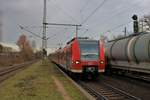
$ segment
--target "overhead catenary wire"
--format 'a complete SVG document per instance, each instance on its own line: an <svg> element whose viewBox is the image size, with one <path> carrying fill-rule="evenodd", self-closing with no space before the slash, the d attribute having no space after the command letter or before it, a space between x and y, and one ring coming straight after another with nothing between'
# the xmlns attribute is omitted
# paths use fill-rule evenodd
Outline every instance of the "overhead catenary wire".
<svg viewBox="0 0 150 100"><path fill-rule="evenodd" d="M133 22L134 21L129 21L129 22L122 24L119 25L107 30L108 31L102 32L104 33L108 33L109 32L110 33L112 31L124 26L129 24ZM128 31L127 33L129 34Z"/></svg>
<svg viewBox="0 0 150 100"><path fill-rule="evenodd" d="M123 10L123 11L118 12L112 16L108 17L111 18L121 14L122 13L127 12L125 11L131 7L127 7L129 8ZM140 2L138 2L132 5L135 6L133 7L138 6L137 4ZM109 20L105 20L106 21L111 21ZM142 8L141 10L143 10ZM104 19L103 21L104 23ZM116 12L116 11L115 10L115 12ZM105 21L105 23L106 23L106 22ZM89 28L88 27L88 29L89 29ZM94 32L94 34L95 34L95 33Z"/></svg>
<svg viewBox="0 0 150 100"><path fill-rule="evenodd" d="M128 21L127 23L121 24L112 28L107 30L108 31L101 32L104 33L115 30L128 24L132 23L132 21Z"/></svg>
<svg viewBox="0 0 150 100"><path fill-rule="evenodd" d="M85 34L89 31L89 29L85 29L86 30L81 33L81 34L84 38Z"/></svg>
<svg viewBox="0 0 150 100"><path fill-rule="evenodd" d="M77 31L78 31L78 27L82 25L72 24L65 24L51 23L45 23L46 25L50 25L63 26L72 26L76 27L76 35L76 37L78 32ZM62 9L62 7L57 4L52 3L56 6L54 7L58 7L56 8L62 11L63 11L64 14L68 16L74 21L78 23L78 21L65 11ZM52 1L53 0L51 0L51 1Z"/></svg>
<svg viewBox="0 0 150 100"><path fill-rule="evenodd" d="M87 0L87 1L80 10L81 14L87 6L91 0Z"/></svg>
<svg viewBox="0 0 150 100"><path fill-rule="evenodd" d="M129 8L132 8L130 7L127 8L122 11L119 11L119 12L111 16L108 16L110 17L105 20L102 20L104 22L105 21L105 23L111 20L106 20L108 19L116 16L122 14L120 13L124 13L127 12ZM121 24L110 29L104 32L103 33L115 30L118 28L122 27L132 22L130 20L129 22ZM137 6L138 3L141 3L139 2L136 3L132 5L135 6ZM140 10L142 13L144 9L140 9ZM95 32L94 34L96 34ZM97 24L97 26L98 26L98 25ZM88 29L89 29L89 28L88 27Z"/></svg>
<svg viewBox="0 0 150 100"><path fill-rule="evenodd" d="M104 32L103 33L107 34L112 32L112 31L124 26L129 24L133 22L131 21L128 22L123 24L121 24L110 29ZM115 34L111 34L112 39L114 35ZM106 35L105 34L105 36L106 36Z"/></svg>
<svg viewBox="0 0 150 100"><path fill-rule="evenodd" d="M103 1L86 19L86 22L91 17L91 15L93 15L106 2L106 0ZM67 14L74 21L79 22L75 19L70 14L66 13L67 12L62 9L62 7L58 6L58 4L55 4L57 6L57 8L63 11L63 13L66 15ZM52 0L51 0L52 1ZM54 4L54 3L53 3Z"/></svg>
<svg viewBox="0 0 150 100"><path fill-rule="evenodd" d="M41 36L36 33L33 32L28 29L29 28L41 28L41 30L43 26L23 26L19 25L20 29L21 29L28 32L33 35L41 39L43 39ZM52 38L58 34L56 33L52 35L45 39L47 39L47 40ZM46 27L49 28L58 28L56 26L54 27L50 26L52 27L48 26ZM64 28L62 29L66 29L68 28Z"/></svg>
<svg viewBox="0 0 150 100"><path fill-rule="evenodd" d="M68 29L69 28L64 28L64 32L61 33L66 33ZM57 34L54 34L55 37ZM58 33L57 31L56 33ZM53 37L53 39L54 39L54 38Z"/></svg>
<svg viewBox="0 0 150 100"><path fill-rule="evenodd" d="M44 39L42 37L31 31L27 29L20 25L19 26L21 30L24 30L37 37L41 39Z"/></svg>
<svg viewBox="0 0 150 100"><path fill-rule="evenodd" d="M81 24L83 24L87 22L97 11L98 10L105 4L107 0L103 0L91 13L83 20Z"/></svg>
<svg viewBox="0 0 150 100"><path fill-rule="evenodd" d="M128 21L127 23L121 24L110 29L109 29L106 31L105 32L111 31L115 30L128 24L132 23L134 21ZM143 9L140 10L143 12ZM103 33L104 33L104 32L103 32Z"/></svg>
<svg viewBox="0 0 150 100"><path fill-rule="evenodd" d="M39 35L38 35L35 33L31 31L20 25L19 24L20 29L26 31L35 36L43 40L47 40L56 35L57 34L52 35L51 37L45 38L44 38Z"/></svg>
<svg viewBox="0 0 150 100"><path fill-rule="evenodd" d="M28 28L33 28L31 29L37 28L41 28L42 30L43 26L22 26L27 29ZM59 28L57 27L65 29L69 27L65 26L67 27L54 26L46 26L46 28L57 28L55 29Z"/></svg>
<svg viewBox="0 0 150 100"><path fill-rule="evenodd" d="M51 1L55 6L58 10L60 10L66 15L69 17L70 17L71 20L77 23L79 23L79 21L77 20L65 10L57 3L56 2L51 0Z"/></svg>
<svg viewBox="0 0 150 100"><path fill-rule="evenodd" d="M26 28L21 26L20 28L25 30L26 31L39 38L45 40L52 38L54 36L56 36L56 34L52 35L52 36L45 39L43 39L45 38L38 35L37 34L32 32L33 31L26 30L28 29L25 29L29 27L27 25ZM57 6L57 9L62 10L63 13L71 18L73 21L78 22L77 20L72 17L72 16L62 9L62 7L61 7L56 4L54 5ZM42 26L31 26L31 28L42 28ZM47 26L44 27L49 28ZM45 10L44 14L46 12ZM51 1L52 1L53 0L51 0ZM54 3L53 2L53 4L54 4ZM44 17L45 17L45 16L44 15ZM45 22L45 19L44 20ZM45 26L45 23L44 24Z"/></svg>
<svg viewBox="0 0 150 100"><path fill-rule="evenodd" d="M88 19L92 17L93 16L89 17L85 23L89 20ZM63 10L60 8L59 8L59 9ZM71 16L70 18L72 19ZM111 29L113 29L112 27ZM104 1L105 1L106 0L104 0ZM94 12L94 14L95 14L95 13ZM74 19L74 21L75 21L75 20ZM119 24L119 26L120 26L120 25ZM116 27L117 27L117 26L116 25ZM109 30L110 30L110 29L109 28ZM85 32L86 32L86 31L85 30Z"/></svg>
<svg viewBox="0 0 150 100"><path fill-rule="evenodd" d="M105 19L103 19L101 23L105 23L103 22L107 23L108 21L112 21L108 19L112 18L110 19L115 18L116 18L116 16L123 14L129 11L127 10L132 7L130 6L131 7L128 7L122 10L119 9L119 12L115 11L113 12L113 15L111 17L110 14L107 18L106 16ZM134 7L134 9L136 5L137 7L137 4L141 3L139 2L136 3L131 6ZM99 23L97 23L97 24L92 27L98 26ZM144 9L141 9L139 10L143 12ZM114 12L118 12L116 13L114 13Z"/></svg>
<svg viewBox="0 0 150 100"><path fill-rule="evenodd" d="M65 44L66 41L72 37L72 34L69 34L62 42L61 40L61 44ZM67 31L69 29L66 29L66 33Z"/></svg>

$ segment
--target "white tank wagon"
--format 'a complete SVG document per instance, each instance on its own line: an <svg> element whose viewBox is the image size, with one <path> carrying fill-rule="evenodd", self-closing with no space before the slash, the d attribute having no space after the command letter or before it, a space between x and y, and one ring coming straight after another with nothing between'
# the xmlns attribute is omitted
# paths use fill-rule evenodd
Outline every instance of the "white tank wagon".
<svg viewBox="0 0 150 100"><path fill-rule="evenodd" d="M130 35L130 36L114 40L108 42L105 47L106 49L106 55L108 62L109 67L112 68L120 70L129 71L139 72L146 73L150 74L150 33L140 33L138 34Z"/></svg>

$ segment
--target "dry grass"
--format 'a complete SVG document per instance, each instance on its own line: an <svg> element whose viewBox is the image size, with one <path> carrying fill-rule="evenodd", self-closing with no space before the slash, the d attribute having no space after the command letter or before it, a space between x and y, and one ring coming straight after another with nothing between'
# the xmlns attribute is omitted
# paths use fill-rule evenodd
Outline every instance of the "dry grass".
<svg viewBox="0 0 150 100"><path fill-rule="evenodd" d="M27 69L19 73L7 80L3 83L1 85L2 88L0 90L0 99L3 100L62 100L61 94L55 89L55 85L49 73L50 73L50 67L44 66L39 66L42 64L38 63L33 65Z"/></svg>
<svg viewBox="0 0 150 100"><path fill-rule="evenodd" d="M62 100L64 99L61 92L59 91L58 90L56 85L53 79L52 80L52 76L55 76L64 87L64 88L67 92L68 96L70 96L72 100L87 100L87 98L83 96L83 94L68 80L57 70L56 66L46 61L45 64L46 65L41 65L41 62L31 65L31 67L29 67L23 71L18 73L14 76L4 82L0 85L0 100Z"/></svg>

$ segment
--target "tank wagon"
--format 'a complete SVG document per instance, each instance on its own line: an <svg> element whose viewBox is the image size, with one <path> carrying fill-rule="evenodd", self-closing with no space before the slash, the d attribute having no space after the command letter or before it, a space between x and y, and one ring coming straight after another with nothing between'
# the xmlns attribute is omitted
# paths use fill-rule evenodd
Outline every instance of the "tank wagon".
<svg viewBox="0 0 150 100"><path fill-rule="evenodd" d="M117 70L119 70L123 72L129 71L134 72L145 73L150 74L150 33L146 32L142 32L144 33L134 34L127 37L122 38L110 41L105 45L106 49L106 56L108 63L109 66L106 68Z"/></svg>
<svg viewBox="0 0 150 100"><path fill-rule="evenodd" d="M64 48L60 49L59 49L54 53L50 55L52 60L53 61L58 64L63 68L73 75L80 75L93 78L97 77L99 73L101 73L105 71L105 59L104 50L104 46L102 42L102 41L87 39L89 38L85 38L77 37L79 38L74 38L70 41L67 44Z"/></svg>

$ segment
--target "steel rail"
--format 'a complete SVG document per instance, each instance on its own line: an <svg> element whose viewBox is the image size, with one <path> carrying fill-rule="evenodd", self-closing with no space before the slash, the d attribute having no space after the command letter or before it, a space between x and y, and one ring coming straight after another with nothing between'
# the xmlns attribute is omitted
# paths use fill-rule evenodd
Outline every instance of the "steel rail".
<svg viewBox="0 0 150 100"><path fill-rule="evenodd" d="M28 62L20 64L6 68L0 70L0 83L12 76L12 73L16 71L24 68L31 64L32 64L36 61L31 61L29 62Z"/></svg>
<svg viewBox="0 0 150 100"><path fill-rule="evenodd" d="M90 83L90 85L87 81L87 83L83 82L78 82L83 88L87 90L90 94L96 98L96 100L141 100L141 99L131 95L125 92L110 85L106 83L102 82L103 83L98 82Z"/></svg>

